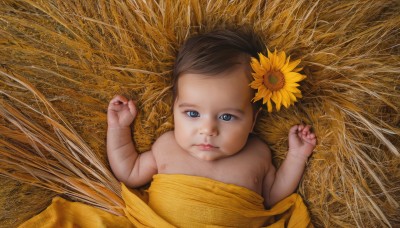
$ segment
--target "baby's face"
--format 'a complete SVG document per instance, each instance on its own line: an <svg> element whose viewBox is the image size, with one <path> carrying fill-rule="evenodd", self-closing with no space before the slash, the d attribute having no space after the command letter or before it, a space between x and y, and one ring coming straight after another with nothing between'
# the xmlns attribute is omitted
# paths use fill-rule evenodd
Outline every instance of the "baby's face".
<svg viewBox="0 0 400 228"><path fill-rule="evenodd" d="M193 74L185 74L180 76L178 83L178 96L175 101L174 110L175 137L177 142L182 148L193 156L201 160L212 161L233 155L239 152L246 144L248 136L252 129L254 118L251 100L252 96L252 92L249 86L249 80L246 74L246 68L242 65L216 76L208 76Z"/></svg>

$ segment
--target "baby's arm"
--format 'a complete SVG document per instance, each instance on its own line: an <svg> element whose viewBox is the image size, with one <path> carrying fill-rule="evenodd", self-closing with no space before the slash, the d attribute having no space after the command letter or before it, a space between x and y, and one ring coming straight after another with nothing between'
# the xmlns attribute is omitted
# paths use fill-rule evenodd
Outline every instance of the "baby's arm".
<svg viewBox="0 0 400 228"><path fill-rule="evenodd" d="M264 186L264 192L266 200L266 206L270 207L291 194L295 191L301 179L308 159L316 145L316 136L310 130L310 126L296 125L289 130L289 150L286 158L275 174L275 169L272 165L266 176L266 186ZM268 187L268 181L270 184Z"/></svg>
<svg viewBox="0 0 400 228"><path fill-rule="evenodd" d="M137 112L134 102L122 96L116 96L109 103L107 115L108 126L107 137L107 153L111 168L117 179L130 187L138 187L149 182L154 174L157 173L157 169L155 160L151 151L140 154L138 154L134 146L131 136L131 130L130 126L136 116Z"/></svg>

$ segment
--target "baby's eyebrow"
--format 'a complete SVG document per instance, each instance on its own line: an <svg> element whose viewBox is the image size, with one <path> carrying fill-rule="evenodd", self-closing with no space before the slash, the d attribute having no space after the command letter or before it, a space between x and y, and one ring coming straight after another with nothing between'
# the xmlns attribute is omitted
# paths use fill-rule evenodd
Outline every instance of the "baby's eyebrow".
<svg viewBox="0 0 400 228"><path fill-rule="evenodd" d="M186 103L181 103L183 104L179 104L178 107L180 108L184 107L182 108L194 108L199 107L197 105Z"/></svg>
<svg viewBox="0 0 400 228"><path fill-rule="evenodd" d="M238 108L226 108L221 110L223 111L221 112L229 112L227 113L231 112L238 113L243 115L245 113L242 109ZM179 108L198 108L199 106L193 104L187 103L183 103L178 105Z"/></svg>
<svg viewBox="0 0 400 228"><path fill-rule="evenodd" d="M240 114L244 114L244 111L242 109L236 108L229 108L222 110L225 112L235 112Z"/></svg>

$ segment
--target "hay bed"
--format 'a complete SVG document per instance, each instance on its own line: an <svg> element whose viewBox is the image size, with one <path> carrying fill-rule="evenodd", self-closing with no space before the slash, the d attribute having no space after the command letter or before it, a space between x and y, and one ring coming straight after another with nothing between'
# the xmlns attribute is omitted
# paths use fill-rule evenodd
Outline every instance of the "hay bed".
<svg viewBox="0 0 400 228"><path fill-rule="evenodd" d="M292 108L271 114L263 112L255 130L273 148L275 164L280 165L287 148L287 133L290 126L301 121L312 125L318 137L318 145L309 163L299 190L310 210L313 223L318 227L363 227L400 226L400 158L400 70L399 43L400 3L396 1L328 1L285 0L279 1L188 1L134 1L63 1L5 0L0 2L0 170L2 186L0 190L0 226L15 226L44 209L55 194L62 194L70 199L85 202L117 214L122 212L116 208L122 205L118 183L110 172L105 155L106 109L109 99L115 94L121 93L138 100L140 112L134 125L135 141L139 151L145 151L159 135L172 128L170 79L173 62L178 47L188 36L220 28L251 27L261 36L270 49L285 50L294 59L301 58L307 79L301 86L304 98ZM12 179L35 185L40 188L18 182Z"/></svg>

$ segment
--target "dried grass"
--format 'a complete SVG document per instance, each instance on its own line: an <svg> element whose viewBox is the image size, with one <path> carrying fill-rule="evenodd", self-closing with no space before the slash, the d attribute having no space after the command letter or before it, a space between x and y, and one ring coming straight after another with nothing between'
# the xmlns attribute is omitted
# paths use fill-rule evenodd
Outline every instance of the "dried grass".
<svg viewBox="0 0 400 228"><path fill-rule="evenodd" d="M299 189L310 209L313 223L318 227L354 227L399 226L400 179L400 72L399 41L400 5L398 1L328 1L283 0L279 1L191 1L187 0L171 1L85 1L19 1L3 0L0 6L0 174L21 181L48 189L76 200L102 208L113 213L120 214L123 205L117 180L111 174L105 156L106 105L114 94L121 93L138 100L140 112L134 126L135 140L139 151L145 151L160 134L172 128L170 77L175 54L180 44L190 35L220 28L251 27L261 36L269 48L284 50L294 58L301 58L304 72L309 78L301 85L305 97L291 109L271 114L263 112L256 128L257 133L269 143L274 152L276 165L280 164L287 149L287 132L290 126L301 121L312 124L318 136L318 145L311 159ZM22 214L17 210L1 211L1 220ZM12 197L28 201L33 197L23 194ZM3 192L17 191L11 185L2 187ZM7 201L11 194L2 194L1 202ZM14 220L13 226L22 221Z"/></svg>

